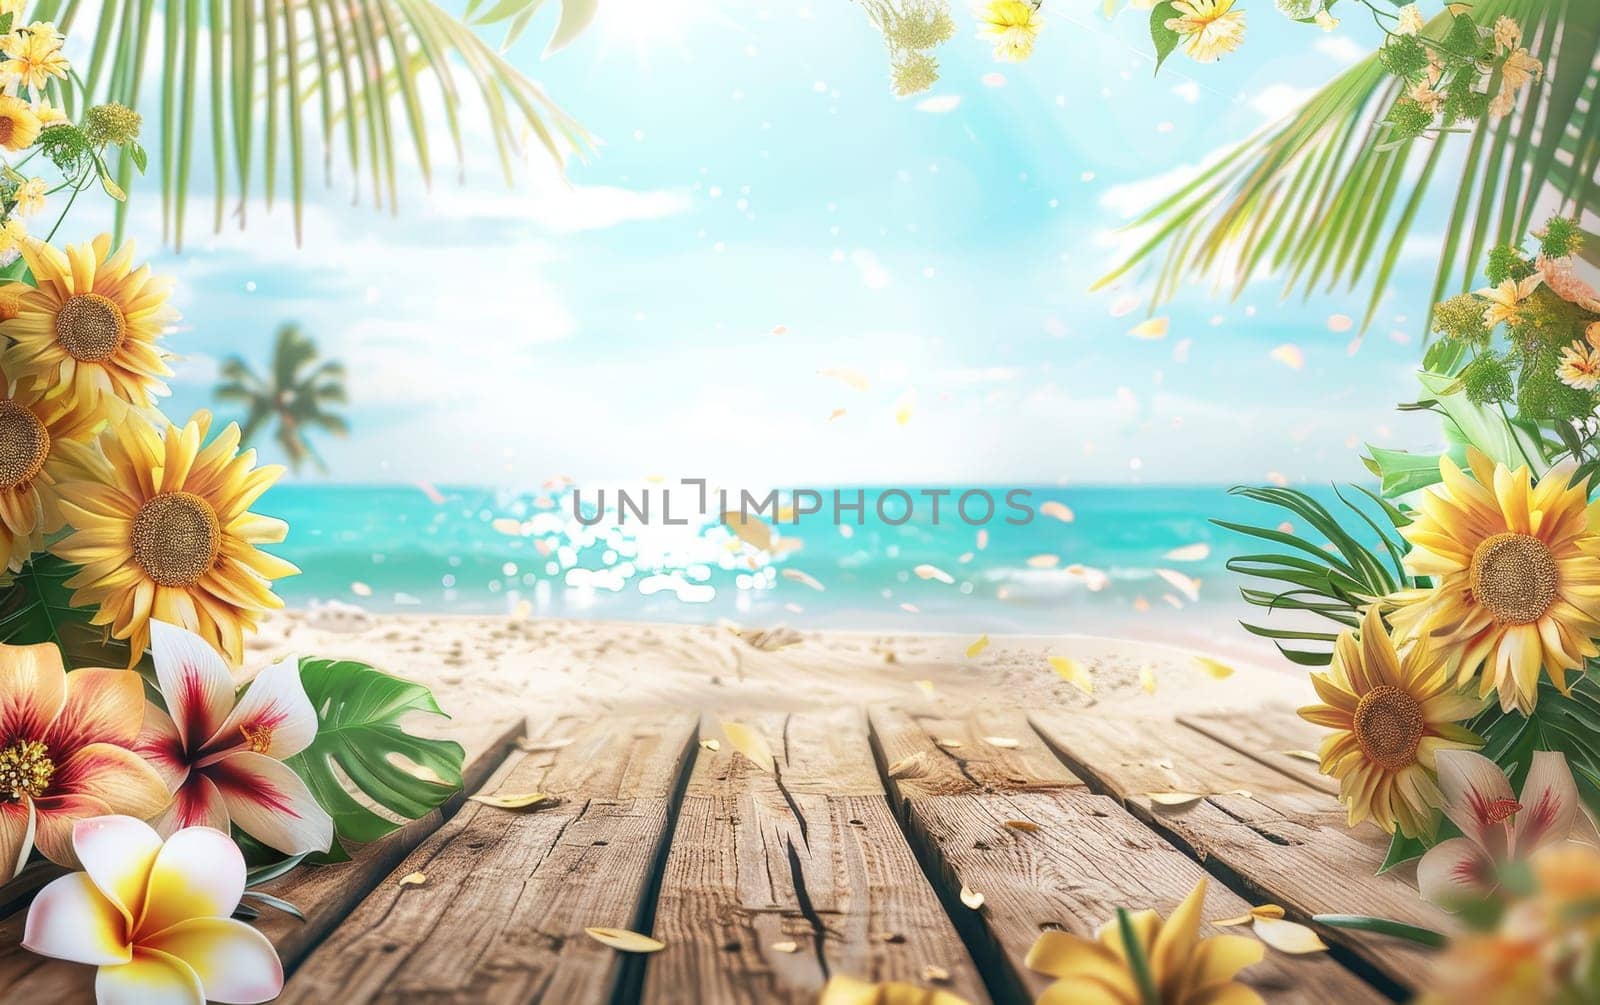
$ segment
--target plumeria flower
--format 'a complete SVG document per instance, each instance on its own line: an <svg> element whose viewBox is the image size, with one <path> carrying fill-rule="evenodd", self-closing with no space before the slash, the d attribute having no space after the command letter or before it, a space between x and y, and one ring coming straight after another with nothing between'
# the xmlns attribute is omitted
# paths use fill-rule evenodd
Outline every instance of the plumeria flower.
<svg viewBox="0 0 1600 1005"><path fill-rule="evenodd" d="M1517 313L1521 303L1528 298L1543 281L1543 274L1537 272L1520 281L1507 279L1494 287L1489 287L1476 291L1476 295L1491 302L1484 311L1484 321L1490 327L1514 317Z"/></svg>
<svg viewBox="0 0 1600 1005"><path fill-rule="evenodd" d="M1497 888L1499 867L1507 862L1528 859L1539 847L1569 838L1578 812L1578 793L1565 757L1557 752L1535 752L1520 798L1515 798L1505 774L1492 760L1474 751L1440 751L1436 757L1439 785L1446 799L1444 812L1465 836L1440 842L1425 854L1418 865L1418 886L1424 898L1447 909L1465 900L1491 893Z"/></svg>
<svg viewBox="0 0 1600 1005"><path fill-rule="evenodd" d="M84 870L54 880L39 892L28 911L22 945L36 954L97 967L95 990L99 1003L162 1003L168 1005L203 1005L207 1001L249 1005L274 999L283 987L283 967L272 944L257 930L231 917L245 890L246 866L240 850L226 834L210 828L189 828L163 840L149 825L127 816L104 816L78 822L73 831L73 843Z"/></svg>
<svg viewBox="0 0 1600 1005"><path fill-rule="evenodd" d="M151 621L152 652L159 688L168 712L149 706L136 749L166 778L175 795L172 805L153 824L166 836L183 827L208 826L226 832L230 822L265 844L289 855L330 849L333 835L333 821L302 781L283 761L306 748L316 736L317 718L301 680L296 659L291 658L262 670L235 704L235 686L222 657L194 633L159 621Z"/></svg>
<svg viewBox="0 0 1600 1005"><path fill-rule="evenodd" d="M132 671L83 668L66 674L55 644L0 646L0 881L9 880L34 847L58 865L76 866L71 837L75 821L117 812L147 817L161 812L171 798L159 775L131 749L139 735L145 704L141 679Z"/></svg>

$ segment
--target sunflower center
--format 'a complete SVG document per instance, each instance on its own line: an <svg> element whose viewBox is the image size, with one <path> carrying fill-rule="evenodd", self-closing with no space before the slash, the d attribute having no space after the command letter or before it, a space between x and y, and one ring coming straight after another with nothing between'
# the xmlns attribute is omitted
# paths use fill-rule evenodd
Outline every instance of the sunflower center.
<svg viewBox="0 0 1600 1005"><path fill-rule="evenodd" d="M1474 598L1501 624L1529 624L1539 620L1555 602L1559 583L1559 568L1553 555L1542 541L1527 534L1503 533L1489 538L1479 545L1471 560L1469 584Z"/></svg>
<svg viewBox="0 0 1600 1005"><path fill-rule="evenodd" d="M1420 703L1406 691L1390 685L1378 685L1361 697L1353 718L1353 732L1362 750L1368 759L1387 769L1397 771L1415 763L1417 750L1424 733L1425 721Z"/></svg>
<svg viewBox="0 0 1600 1005"><path fill-rule="evenodd" d="M124 343L127 333L126 320L120 308L106 297L93 293L72 296L58 310L54 325L57 344L75 359L85 362L102 362L111 358Z"/></svg>
<svg viewBox="0 0 1600 1005"><path fill-rule="evenodd" d="M37 741L18 741L0 751L0 797L19 802L23 797L39 798L47 789L55 771L55 764L49 759L46 745Z"/></svg>
<svg viewBox="0 0 1600 1005"><path fill-rule="evenodd" d="M0 488L9 489L24 484L39 474L49 454L51 439L44 425L30 410L14 401L8 399L0 402Z"/></svg>
<svg viewBox="0 0 1600 1005"><path fill-rule="evenodd" d="M162 586L175 587L193 586L211 567L220 553L221 529L216 514L208 502L193 493L176 491L161 493L153 497L140 508L133 521L131 534L134 559L151 580Z"/></svg>

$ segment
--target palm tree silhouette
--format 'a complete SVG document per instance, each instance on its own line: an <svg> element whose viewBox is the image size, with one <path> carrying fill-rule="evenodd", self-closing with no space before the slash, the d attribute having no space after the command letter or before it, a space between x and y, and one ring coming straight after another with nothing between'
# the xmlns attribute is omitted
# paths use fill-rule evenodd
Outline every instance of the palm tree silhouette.
<svg viewBox="0 0 1600 1005"><path fill-rule="evenodd" d="M247 412L241 424L241 443L247 445L269 420L276 419L275 438L283 449L293 470L298 471L302 463L310 458L323 473L329 469L307 438L307 433L316 429L342 436L350 430L346 420L328 407L347 404L344 365L337 361L318 362L319 354L314 340L292 322L279 326L267 378L258 374L238 355L224 360L220 372L222 379L213 391L215 400L243 405Z"/></svg>

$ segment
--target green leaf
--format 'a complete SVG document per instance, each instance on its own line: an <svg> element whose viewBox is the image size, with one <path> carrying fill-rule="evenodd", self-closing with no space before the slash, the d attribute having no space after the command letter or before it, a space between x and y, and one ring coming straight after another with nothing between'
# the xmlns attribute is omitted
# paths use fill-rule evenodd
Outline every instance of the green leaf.
<svg viewBox="0 0 1600 1005"><path fill-rule="evenodd" d="M1164 0L1152 9L1150 21L1150 31L1156 54L1155 71L1159 72L1160 67L1167 57L1176 49L1181 37L1178 32L1166 27L1166 21L1180 16L1171 0Z"/></svg>
<svg viewBox="0 0 1600 1005"><path fill-rule="evenodd" d="M1530 436L1513 424L1505 412L1496 405L1472 403L1459 388L1451 388L1457 381L1451 376L1420 371L1418 379L1466 442L1478 448L1493 461L1514 469L1527 465L1535 476L1542 474L1547 465L1541 446Z"/></svg>
<svg viewBox="0 0 1600 1005"><path fill-rule="evenodd" d="M65 584L80 569L46 552L35 556L15 575L11 583L0 589L0 643L15 645L53 643L60 649L65 667L69 670L84 667L122 668L130 665L130 650L127 641L111 639L108 627L90 624L95 608L74 607L70 602L72 591Z"/></svg>
<svg viewBox="0 0 1600 1005"><path fill-rule="evenodd" d="M1419 455L1404 451L1387 449L1368 444L1369 457L1362 459L1367 468L1381 479L1380 492L1386 498L1395 498L1441 482L1439 455ZM1465 465L1464 450L1451 453L1458 465Z"/></svg>
<svg viewBox="0 0 1600 1005"><path fill-rule="evenodd" d="M1382 934L1418 943L1429 947L1438 948L1445 946L1448 941L1444 935L1432 930L1392 920L1358 915L1313 915L1312 921L1331 927Z"/></svg>
<svg viewBox="0 0 1600 1005"><path fill-rule="evenodd" d="M301 676L312 706L318 710L318 733L310 746L287 761L333 818L337 837L344 841L363 843L382 838L400 825L373 810L372 803L405 820L414 820L438 807L461 789L464 751L456 742L415 737L401 727L402 718L414 712L444 715L427 687L390 676L365 664L348 660L302 659ZM341 773L368 801L360 800L341 784ZM406 761L421 772L406 769Z"/></svg>

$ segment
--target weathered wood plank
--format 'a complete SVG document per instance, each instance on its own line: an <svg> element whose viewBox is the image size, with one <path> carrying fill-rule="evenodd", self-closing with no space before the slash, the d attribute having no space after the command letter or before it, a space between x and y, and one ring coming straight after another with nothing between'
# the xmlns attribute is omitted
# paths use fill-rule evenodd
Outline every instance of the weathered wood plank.
<svg viewBox="0 0 1600 1005"><path fill-rule="evenodd" d="M1178 716L1178 721L1201 732L1240 753L1314 788L1338 795L1338 781L1320 773L1317 761L1305 758L1304 753L1315 753L1326 731L1302 719L1288 706L1273 706L1249 711Z"/></svg>
<svg viewBox="0 0 1600 1005"><path fill-rule="evenodd" d="M305 923L267 907L255 924L274 943L288 971L349 912L350 908L388 873L393 866L460 807L463 797L457 796L440 809L406 825L382 839L357 849L348 863L303 867L261 888L292 903L305 915ZM26 911L19 911L0 923L0 1001L39 1001L72 1002L93 1000L94 969L35 956L20 947ZM451 724L442 732L463 745L465 753L464 790L474 791L503 760L524 732L524 721L520 719Z"/></svg>
<svg viewBox="0 0 1600 1005"><path fill-rule="evenodd" d="M1269 768L1172 719L1132 719L1039 712L1031 720L1075 772L1122 801L1136 816L1253 892L1260 902L1276 902L1299 921L1320 913L1355 913L1393 918L1435 929L1451 929L1449 916L1421 900L1411 882L1396 873L1376 875L1387 842L1376 828L1348 829L1343 808L1332 797ZM1401 941L1343 930L1323 929L1323 938L1400 988L1413 988L1428 966L1425 951ZM1157 807L1147 796L1152 792L1198 793L1207 797L1182 808Z"/></svg>
<svg viewBox="0 0 1600 1005"><path fill-rule="evenodd" d="M532 734L528 752L512 757L485 787L485 792L545 792L559 803L524 813L470 803L393 871L305 961L286 987L283 1002L344 1003L375 1001L599 1003L609 1001L623 972L624 956L584 935L586 926L637 928L646 923L651 881L668 831L672 804L696 733L691 714L586 723L564 718ZM428 877L422 884L401 886L398 879L415 871Z"/></svg>
<svg viewBox="0 0 1600 1005"><path fill-rule="evenodd" d="M890 774L890 785L916 847L933 866L952 911L993 985L999 979L1013 1000L1033 1000L1051 981L1023 965L1028 950L1043 930L1057 928L1089 936L1121 906L1170 912L1206 873L1199 865L1128 813L1115 799L1092 793L1049 752L1021 713L985 713L966 720L915 718L896 711L873 710L871 727L885 763L901 766ZM1290 957L1269 951L1263 962L1240 975L1272 1002L1356 1003L1385 1001L1377 992L1327 956ZM1210 883L1205 917L1215 919L1241 915L1249 906L1219 882ZM956 896L963 886L984 894L981 912L970 912ZM1031 833L1008 826L1008 821L1023 821L1039 827ZM984 737L1017 741L1017 747L996 747Z"/></svg>
<svg viewBox="0 0 1600 1005"><path fill-rule="evenodd" d="M849 710L840 713L768 717L740 720L768 737L775 755L776 775L759 769L724 741L719 751L701 750L681 807L657 905L654 934L669 947L649 960L642 1001L655 1004L812 1003L829 975L844 974L870 980L899 980L944 987L977 1004L990 1001L978 972L899 829L882 788L861 712ZM934 984L929 967L949 976Z"/></svg>

